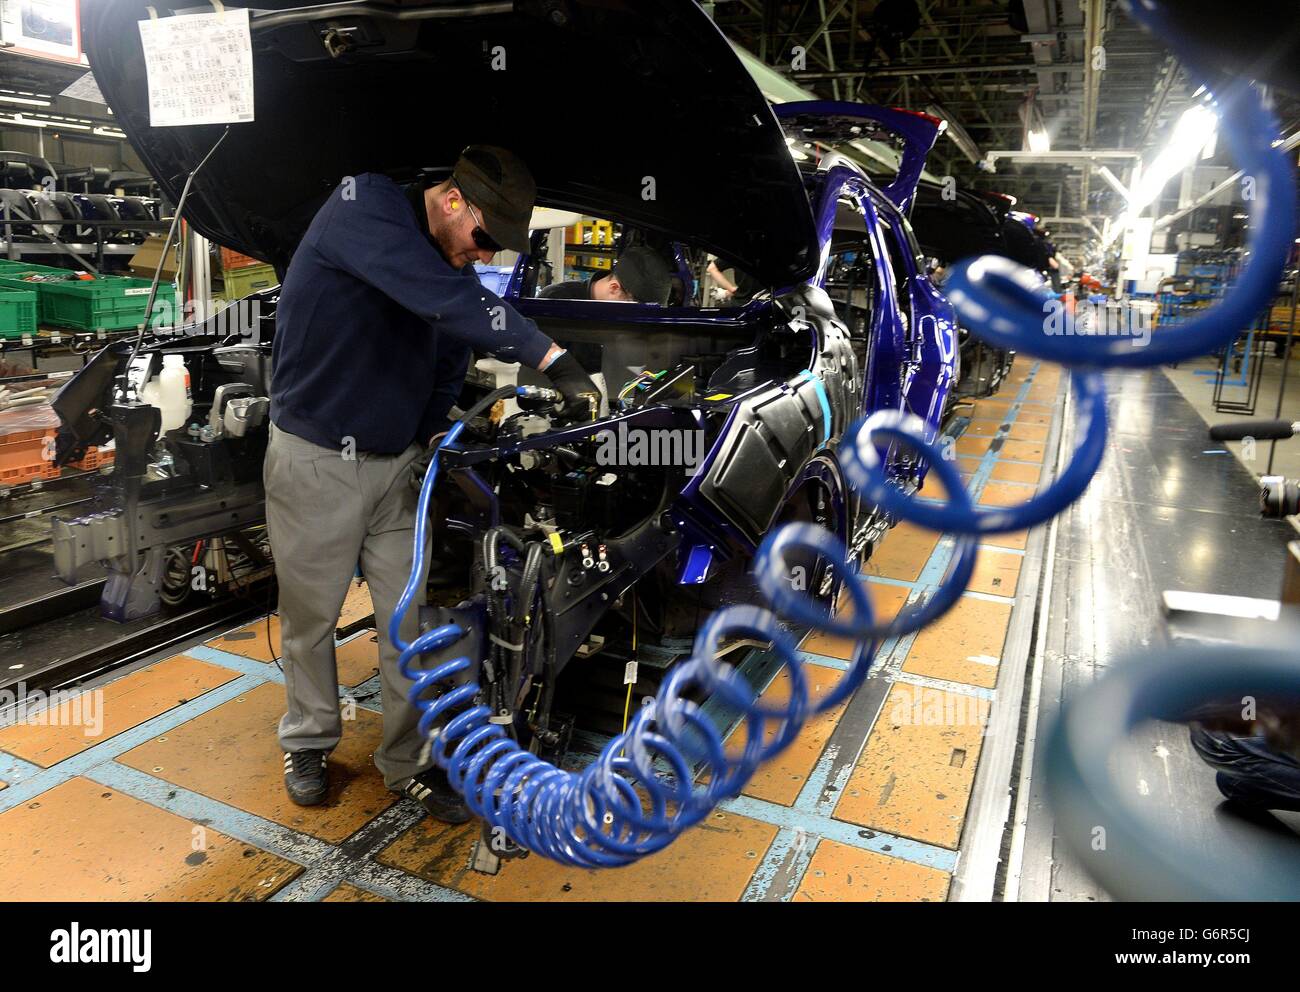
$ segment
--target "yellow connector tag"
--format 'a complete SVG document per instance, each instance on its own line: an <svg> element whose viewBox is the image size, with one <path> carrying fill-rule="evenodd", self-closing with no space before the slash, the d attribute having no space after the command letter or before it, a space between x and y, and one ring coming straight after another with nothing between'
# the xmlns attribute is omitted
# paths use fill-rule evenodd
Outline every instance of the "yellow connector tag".
<svg viewBox="0 0 1300 992"><path fill-rule="evenodd" d="M563 541L557 532L551 532L548 536L553 551L557 556L563 553Z"/></svg>
<svg viewBox="0 0 1300 992"><path fill-rule="evenodd" d="M731 398L733 394L717 393L712 395L705 397L705 401L719 401Z"/></svg>

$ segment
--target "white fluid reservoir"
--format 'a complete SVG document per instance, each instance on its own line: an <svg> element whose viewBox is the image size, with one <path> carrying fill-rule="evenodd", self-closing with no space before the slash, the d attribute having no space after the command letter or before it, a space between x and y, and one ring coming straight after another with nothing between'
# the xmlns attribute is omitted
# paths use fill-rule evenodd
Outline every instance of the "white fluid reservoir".
<svg viewBox="0 0 1300 992"><path fill-rule="evenodd" d="M183 357L179 355L165 355L162 370L158 377L158 387L157 402L162 414L162 432L168 432L184 425L189 414L192 404L189 394L189 374L185 367Z"/></svg>

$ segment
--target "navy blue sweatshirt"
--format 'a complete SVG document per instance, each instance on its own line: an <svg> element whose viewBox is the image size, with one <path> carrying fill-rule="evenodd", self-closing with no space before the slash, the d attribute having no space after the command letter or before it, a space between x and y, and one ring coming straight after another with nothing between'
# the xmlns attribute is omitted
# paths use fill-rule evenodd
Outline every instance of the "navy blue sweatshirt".
<svg viewBox="0 0 1300 992"><path fill-rule="evenodd" d="M414 442L423 445L444 425L447 412L457 399L472 349L538 367L552 343L534 324L480 284L472 265L456 271L444 258L429 235L421 200L384 175L365 173L336 189L317 213L293 257L282 286L276 312L271 399L271 419L281 429L326 447L342 448L350 437L357 451L396 454Z"/></svg>

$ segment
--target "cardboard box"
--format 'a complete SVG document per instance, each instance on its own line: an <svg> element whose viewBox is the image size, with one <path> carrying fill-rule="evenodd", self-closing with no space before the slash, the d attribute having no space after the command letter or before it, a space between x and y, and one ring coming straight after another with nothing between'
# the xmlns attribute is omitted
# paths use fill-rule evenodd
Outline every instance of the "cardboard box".
<svg viewBox="0 0 1300 992"><path fill-rule="evenodd" d="M157 267L165 240L165 234L151 234L132 257L128 267L131 274L139 278L152 278ZM177 245L173 245L162 268L162 279L171 280L176 277L179 267L179 250Z"/></svg>

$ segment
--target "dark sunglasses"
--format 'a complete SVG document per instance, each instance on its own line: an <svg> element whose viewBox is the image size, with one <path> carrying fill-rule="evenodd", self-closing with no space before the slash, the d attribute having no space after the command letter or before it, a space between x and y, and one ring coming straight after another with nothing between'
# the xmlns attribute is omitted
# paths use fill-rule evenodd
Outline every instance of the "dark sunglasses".
<svg viewBox="0 0 1300 992"><path fill-rule="evenodd" d="M501 253L504 249L484 228L482 219L471 203L466 200L466 205L469 209L478 226L473 228L470 234L479 250L489 251L494 254Z"/></svg>

